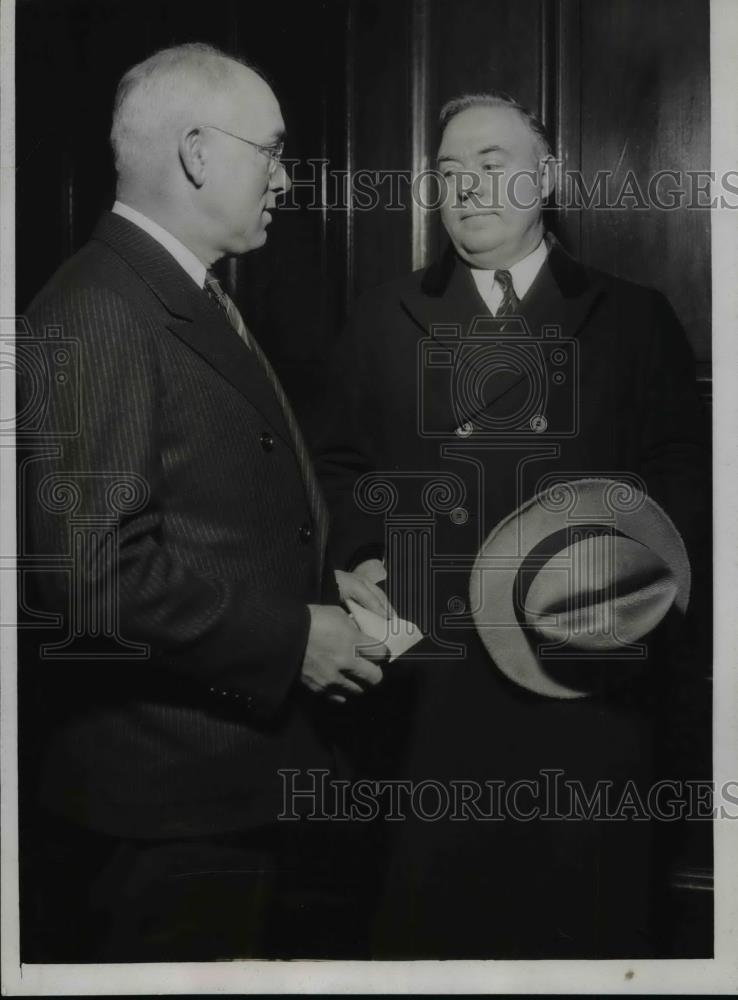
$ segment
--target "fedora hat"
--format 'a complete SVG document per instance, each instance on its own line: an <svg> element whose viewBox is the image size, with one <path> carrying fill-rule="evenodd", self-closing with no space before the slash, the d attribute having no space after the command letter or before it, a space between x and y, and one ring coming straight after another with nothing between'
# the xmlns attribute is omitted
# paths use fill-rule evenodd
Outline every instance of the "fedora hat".
<svg viewBox="0 0 738 1000"><path fill-rule="evenodd" d="M690 566L682 538L667 514L636 483L604 478L585 478L554 482L501 521L487 537L476 558L469 585L471 611L482 642L498 669L514 682L537 694L566 700L591 694L587 671L597 660L615 667L614 661L643 660L646 651L641 641L660 623L673 604L684 614L690 595ZM562 682L560 667L575 662L581 665L575 686Z"/></svg>

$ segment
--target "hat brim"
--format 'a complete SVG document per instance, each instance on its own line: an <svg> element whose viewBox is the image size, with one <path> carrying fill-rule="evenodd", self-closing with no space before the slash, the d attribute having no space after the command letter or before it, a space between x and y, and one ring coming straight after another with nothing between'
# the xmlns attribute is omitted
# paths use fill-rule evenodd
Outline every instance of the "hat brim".
<svg viewBox="0 0 738 1000"><path fill-rule="evenodd" d="M690 568L685 546L673 522L655 502L633 486L605 478L589 478L558 484L536 495L504 519L487 537L476 558L469 585L471 611L481 640L497 668L512 681L537 694L558 699L581 698L591 692L585 681L580 689L560 682L555 675L562 658L582 656L633 659L632 645L654 629L674 604L684 613L690 590ZM619 555L625 552L628 575L619 567L620 578L608 594L593 594L592 601L573 601L556 614L540 614L540 608L521 611L521 568L548 540L574 527L596 535L595 526ZM553 579L552 567L566 568L575 546L568 547L547 564L546 569ZM632 585L632 567L640 558L652 574L641 584Z"/></svg>

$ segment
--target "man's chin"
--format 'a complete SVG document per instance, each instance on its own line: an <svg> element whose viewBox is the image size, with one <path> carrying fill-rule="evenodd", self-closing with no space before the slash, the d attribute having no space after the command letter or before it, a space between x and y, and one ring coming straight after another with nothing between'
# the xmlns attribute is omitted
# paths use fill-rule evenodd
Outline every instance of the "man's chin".
<svg viewBox="0 0 738 1000"><path fill-rule="evenodd" d="M504 239L478 239L458 241L452 241L457 251L461 257L473 266L482 268L496 265L487 263L489 259L494 257L504 245Z"/></svg>
<svg viewBox="0 0 738 1000"><path fill-rule="evenodd" d="M261 247L267 242L267 230L263 227L256 231L238 237L233 240L231 253L235 255L241 255Z"/></svg>

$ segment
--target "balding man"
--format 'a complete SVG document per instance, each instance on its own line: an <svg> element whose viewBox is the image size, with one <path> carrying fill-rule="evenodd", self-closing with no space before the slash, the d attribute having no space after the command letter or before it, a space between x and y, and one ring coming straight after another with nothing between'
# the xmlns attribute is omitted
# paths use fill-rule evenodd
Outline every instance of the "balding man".
<svg viewBox="0 0 738 1000"><path fill-rule="evenodd" d="M204 44L189 44L159 52L124 74L116 96L111 137L118 176L117 199L84 247L59 270L30 306L28 317L37 338L55 329L76 346L80 375L73 388L50 382L40 449L24 474L29 550L62 569L38 576L38 609L62 615L61 646L46 632L36 671L37 700L49 719L41 783L43 816L35 866L38 923L23 944L31 961L162 960L238 957L278 952L264 937L275 871L297 863L289 842L290 825L276 823L284 809L280 769L332 768L334 758L315 721L313 704L322 699L343 702L381 680L382 645L362 646L367 640L340 606L331 568L325 573L326 510L295 417L260 347L210 269L218 260L263 246L277 196L291 185L281 162L284 125L277 98L256 71ZM337 575L341 593L381 612L377 593L344 573ZM20 408L39 387L20 380Z"/></svg>
<svg viewBox="0 0 738 1000"><path fill-rule="evenodd" d="M615 800L631 779L643 790L651 774L656 712L697 691L706 665L692 656L681 624L669 619L670 657L658 655L668 633L662 631L643 662L555 661L561 676L593 692L591 697L559 701L512 682L516 663L499 664L487 653L470 614L470 576L479 547L496 526L553 482L595 476L638 482L672 517L694 557L707 536L705 437L689 345L668 303L659 293L581 265L545 230L542 209L554 183L550 148L538 119L506 94L465 94L443 108L437 163L449 189L440 214L451 243L439 262L364 294L338 347L335 410L329 417L321 464L341 560L376 580L388 573L391 600L402 616L420 622L430 634L394 664L377 695L397 748L374 766L418 788L428 783L427 798L413 797L404 821L385 825L394 838L376 923L375 954L385 958L603 958L658 954L654 904L657 867L650 838L656 822L636 822L632 809L608 822L589 821L565 797L547 798L546 773L571 782L588 797L608 782ZM695 600L707 588L693 558Z"/></svg>

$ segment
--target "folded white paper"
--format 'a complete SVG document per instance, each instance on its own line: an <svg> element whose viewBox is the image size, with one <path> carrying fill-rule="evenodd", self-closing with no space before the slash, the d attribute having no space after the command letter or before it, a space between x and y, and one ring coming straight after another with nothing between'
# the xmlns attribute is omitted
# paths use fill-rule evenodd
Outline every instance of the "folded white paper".
<svg viewBox="0 0 738 1000"><path fill-rule="evenodd" d="M395 615L388 619L362 607L353 600L348 597L346 604L359 629L368 636L385 644L390 652L389 663L406 652L424 637L418 626Z"/></svg>

